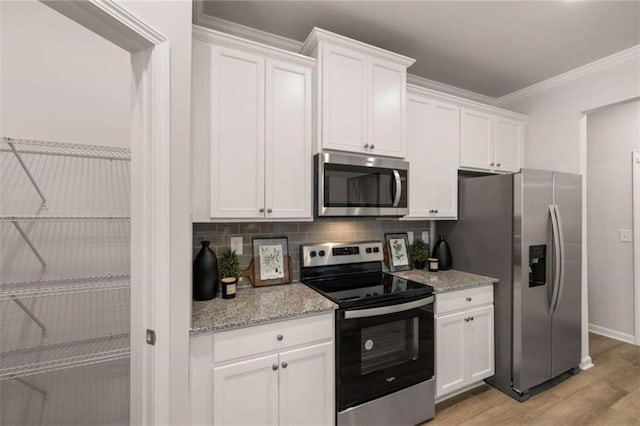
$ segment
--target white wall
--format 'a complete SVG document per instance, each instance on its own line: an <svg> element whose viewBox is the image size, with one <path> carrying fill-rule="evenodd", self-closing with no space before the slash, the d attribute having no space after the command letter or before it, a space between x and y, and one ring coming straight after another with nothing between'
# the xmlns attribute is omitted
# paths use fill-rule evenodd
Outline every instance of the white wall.
<svg viewBox="0 0 640 426"><path fill-rule="evenodd" d="M529 115L526 129L524 159L525 167L553 170L574 173L581 173L580 156L580 121L584 112L640 96L640 56L602 70L578 78L500 106L509 109Z"/></svg>
<svg viewBox="0 0 640 426"><path fill-rule="evenodd" d="M2 136L7 136L101 145L128 146L130 133L131 87L130 54L39 2L27 1L1 1L0 43L1 67L0 73L1 113L0 119Z"/></svg>
<svg viewBox="0 0 640 426"><path fill-rule="evenodd" d="M589 261L588 267L589 281L589 321L596 331L606 329L626 335L627 339L633 341L634 325L633 248L632 242L620 242L619 237L619 229L632 229L632 150L640 150L640 100L602 109L589 114L587 118L588 247Z"/></svg>

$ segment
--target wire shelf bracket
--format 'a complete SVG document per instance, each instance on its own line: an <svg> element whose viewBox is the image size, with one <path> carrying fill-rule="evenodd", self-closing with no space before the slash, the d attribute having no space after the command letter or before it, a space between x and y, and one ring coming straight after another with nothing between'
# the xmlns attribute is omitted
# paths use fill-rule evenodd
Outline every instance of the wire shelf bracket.
<svg viewBox="0 0 640 426"><path fill-rule="evenodd" d="M7 142L8 145L18 161L33 186L40 197L42 201L42 209L47 210L47 200L35 179L31 173L28 167L22 158L19 152L17 151L13 142Z"/></svg>
<svg viewBox="0 0 640 426"><path fill-rule="evenodd" d="M43 338L47 336L47 331L45 326L30 310L20 299L15 296L11 296L10 298L19 308L23 310L28 317L34 322L35 322L42 331L42 336Z"/></svg>
<svg viewBox="0 0 640 426"><path fill-rule="evenodd" d="M48 270L47 264L43 257L34 245L22 227L17 220L11 220L11 222L34 254L42 266L42 271L46 274Z"/></svg>
<svg viewBox="0 0 640 426"><path fill-rule="evenodd" d="M20 377L15 376L11 376L10 378L23 385L31 390L36 392L40 394L43 398L43 402L47 403L47 392L39 387Z"/></svg>

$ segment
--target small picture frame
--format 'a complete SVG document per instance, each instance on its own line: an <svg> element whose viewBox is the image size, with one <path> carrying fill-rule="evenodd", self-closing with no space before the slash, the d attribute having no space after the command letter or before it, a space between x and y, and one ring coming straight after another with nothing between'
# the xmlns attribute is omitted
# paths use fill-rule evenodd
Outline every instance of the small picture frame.
<svg viewBox="0 0 640 426"><path fill-rule="evenodd" d="M407 233L390 233L385 235L385 242L388 254L389 268L391 272L396 272L410 270L412 269L409 248L408 237Z"/></svg>
<svg viewBox="0 0 640 426"><path fill-rule="evenodd" d="M253 264L254 286L262 286L291 283L291 277L288 247L288 237L261 238L255 238L252 240L253 250Z"/></svg>

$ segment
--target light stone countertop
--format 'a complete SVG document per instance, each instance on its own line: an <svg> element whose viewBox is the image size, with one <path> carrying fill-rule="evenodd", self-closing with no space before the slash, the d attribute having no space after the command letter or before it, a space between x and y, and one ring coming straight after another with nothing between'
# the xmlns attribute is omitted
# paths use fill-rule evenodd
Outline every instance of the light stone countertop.
<svg viewBox="0 0 640 426"><path fill-rule="evenodd" d="M338 307L333 302L301 283L296 282L289 284L256 288L252 287L239 288L234 299L223 299L219 296L209 301L193 301L192 310L192 327L189 333L194 334L227 330L252 326L280 320L290 319L333 311Z"/></svg>
<svg viewBox="0 0 640 426"><path fill-rule="evenodd" d="M432 286L435 294L475 287L492 285L499 282L498 279L470 273L455 270L451 270L434 272L430 272L426 270L413 270L391 273L394 275Z"/></svg>

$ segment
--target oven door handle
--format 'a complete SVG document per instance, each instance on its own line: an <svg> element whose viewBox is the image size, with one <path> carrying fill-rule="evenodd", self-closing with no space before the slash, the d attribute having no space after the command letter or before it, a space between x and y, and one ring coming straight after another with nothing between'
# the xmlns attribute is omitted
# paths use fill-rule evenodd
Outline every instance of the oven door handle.
<svg viewBox="0 0 640 426"><path fill-rule="evenodd" d="M373 308L344 311L344 319L351 319L371 317L401 312L421 307L430 304L434 303L434 296L429 296L429 297L405 303L387 306L384 306Z"/></svg>

